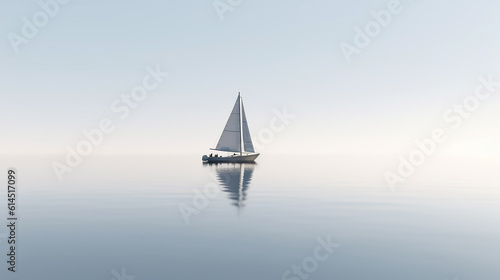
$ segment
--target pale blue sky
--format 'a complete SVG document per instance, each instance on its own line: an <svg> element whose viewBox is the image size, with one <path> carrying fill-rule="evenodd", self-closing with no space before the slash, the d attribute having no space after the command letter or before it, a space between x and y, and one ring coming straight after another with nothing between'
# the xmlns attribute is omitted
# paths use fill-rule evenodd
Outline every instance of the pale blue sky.
<svg viewBox="0 0 500 280"><path fill-rule="evenodd" d="M435 127L447 126L440 117L446 110L473 92L480 76L492 75L500 81L500 38L498 34L500 4L496 1L400 1L403 8L369 45L348 64L339 47L343 41L352 44L356 27L362 27L372 19L371 12L384 9L389 1L245 1L220 20L210 1L72 1L67 4L16 54L7 39L8 32L21 33L22 17L31 18L40 8L36 1L4 1L0 10L0 31L4 39L0 47L0 92L3 98L0 104L1 152L64 152L67 145L74 146L82 137L81 130L95 128L101 118L114 115L109 110L112 101L140 84L148 66L159 65L171 75L125 120L116 120L116 129L96 151L117 153L166 152L204 152L216 143L238 92L242 92L251 130L255 139L262 129L267 127L275 109L286 108L298 116L265 147L268 153L317 152L334 153L396 153L410 149L415 138L427 136ZM500 91L480 106L459 130L450 133L450 141L444 144L446 151L498 152L500 140L499 118Z"/></svg>

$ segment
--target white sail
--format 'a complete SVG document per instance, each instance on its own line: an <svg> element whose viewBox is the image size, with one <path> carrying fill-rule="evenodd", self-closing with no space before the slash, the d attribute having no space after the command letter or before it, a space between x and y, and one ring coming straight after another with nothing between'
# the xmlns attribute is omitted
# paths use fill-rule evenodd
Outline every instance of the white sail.
<svg viewBox="0 0 500 280"><path fill-rule="evenodd" d="M255 152L250 134L245 112L242 102L241 106L242 112L242 122L243 130L242 128L244 147L244 151L247 152Z"/></svg>
<svg viewBox="0 0 500 280"><path fill-rule="evenodd" d="M219 140L215 149L216 150L234 152L241 152L241 139L240 108L240 98L239 95L231 113L221 136Z"/></svg>

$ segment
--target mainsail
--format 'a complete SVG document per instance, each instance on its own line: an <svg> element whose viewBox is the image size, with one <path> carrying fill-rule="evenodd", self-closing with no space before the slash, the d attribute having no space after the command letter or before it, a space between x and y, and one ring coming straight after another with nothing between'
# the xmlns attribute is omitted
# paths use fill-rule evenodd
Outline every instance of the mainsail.
<svg viewBox="0 0 500 280"><path fill-rule="evenodd" d="M228 120L221 136L215 149L220 151L239 152L241 151L241 139L240 108L240 98L239 95Z"/></svg>
<svg viewBox="0 0 500 280"><path fill-rule="evenodd" d="M215 150L233 152L255 152L251 138L245 113L241 99L239 94L238 97L233 108L225 127L215 149Z"/></svg>

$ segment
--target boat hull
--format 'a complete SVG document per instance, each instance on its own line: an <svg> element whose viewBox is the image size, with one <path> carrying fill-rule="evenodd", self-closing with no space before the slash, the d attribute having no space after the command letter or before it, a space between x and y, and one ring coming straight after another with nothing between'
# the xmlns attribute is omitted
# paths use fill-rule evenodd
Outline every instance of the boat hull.
<svg viewBox="0 0 500 280"><path fill-rule="evenodd" d="M254 162L256 158L260 155L258 152L257 154L243 155L239 155L223 157L209 157L205 155L202 158L203 162L212 163L249 163Z"/></svg>

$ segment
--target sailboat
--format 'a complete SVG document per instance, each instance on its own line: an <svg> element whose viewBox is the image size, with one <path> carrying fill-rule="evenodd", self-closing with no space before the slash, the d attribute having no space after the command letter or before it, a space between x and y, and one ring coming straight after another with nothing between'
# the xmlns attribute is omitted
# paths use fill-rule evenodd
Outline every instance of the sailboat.
<svg viewBox="0 0 500 280"><path fill-rule="evenodd" d="M255 152L251 138L245 113L240 93L238 93L237 99L228 120L216 147L213 150L232 153L231 155L224 156L209 154L211 155L203 155L202 160L209 163L230 162L241 163L250 162L254 162L255 160L260 154Z"/></svg>

